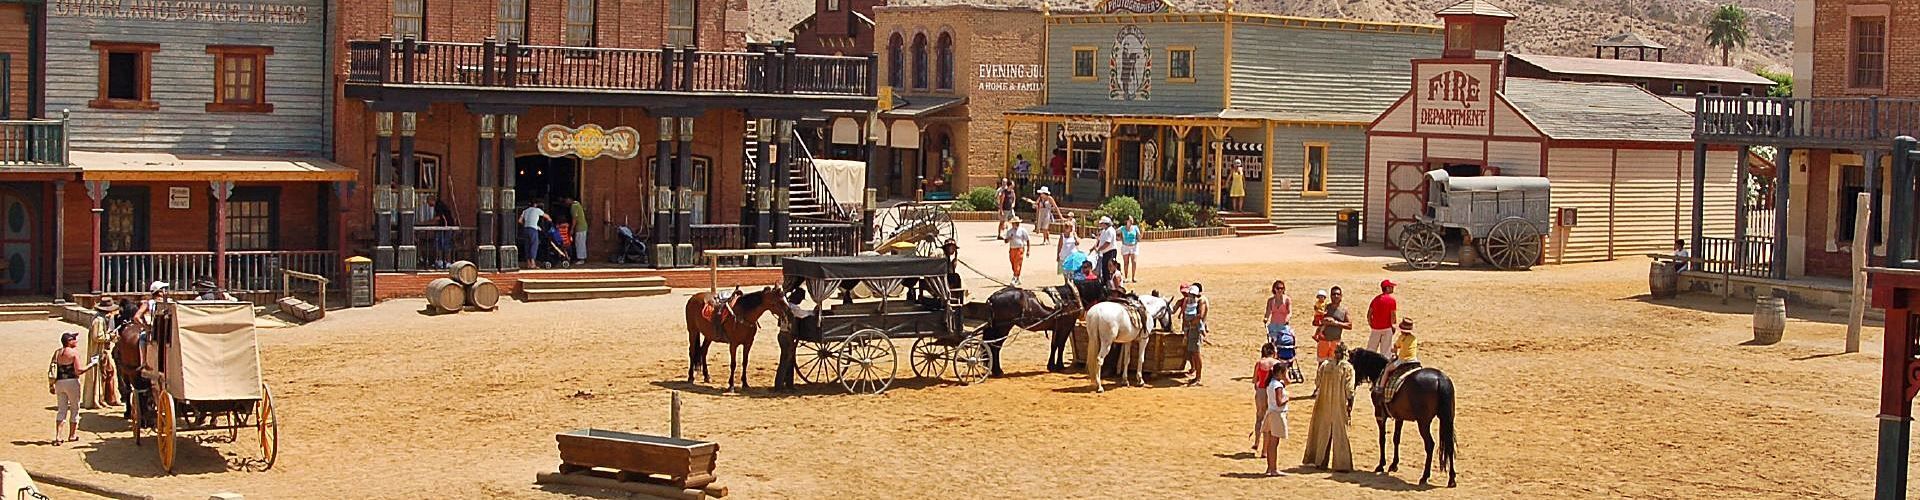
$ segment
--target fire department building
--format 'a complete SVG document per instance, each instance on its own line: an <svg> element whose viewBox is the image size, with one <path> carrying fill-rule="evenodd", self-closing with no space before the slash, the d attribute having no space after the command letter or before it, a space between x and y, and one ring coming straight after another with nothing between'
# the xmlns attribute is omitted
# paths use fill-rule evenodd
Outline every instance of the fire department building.
<svg viewBox="0 0 1920 500"><path fill-rule="evenodd" d="M520 252L518 213L539 202L557 223L587 227L588 252L574 258L605 263L619 249L616 226L630 227L653 250L657 267L691 264L695 225L749 222L783 209L787 177L771 171L800 149L775 146L791 140L792 120L827 109L872 108L872 58L801 55L781 47L745 44L746 2L706 0L548 0L457 2L462 7L442 10L424 0L367 0L346 4L334 69L340 86L335 156L364 179L346 220L357 246L371 249L379 270L432 268L447 260L472 260L489 270L514 270L540 254ZM757 221L742 238L755 242L785 241L785 225ZM586 217L575 221L562 201L581 200Z"/></svg>

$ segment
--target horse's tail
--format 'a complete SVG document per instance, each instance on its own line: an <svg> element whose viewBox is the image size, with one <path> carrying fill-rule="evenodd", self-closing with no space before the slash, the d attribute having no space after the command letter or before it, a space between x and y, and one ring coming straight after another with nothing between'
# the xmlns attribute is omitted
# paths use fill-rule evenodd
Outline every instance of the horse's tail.
<svg viewBox="0 0 1920 500"><path fill-rule="evenodd" d="M1437 393L1438 405L1437 411L1440 422L1441 456L1441 463L1449 472L1454 471L1454 461L1456 457L1456 440L1455 423L1456 409L1454 388L1450 380L1442 376L1440 382Z"/></svg>

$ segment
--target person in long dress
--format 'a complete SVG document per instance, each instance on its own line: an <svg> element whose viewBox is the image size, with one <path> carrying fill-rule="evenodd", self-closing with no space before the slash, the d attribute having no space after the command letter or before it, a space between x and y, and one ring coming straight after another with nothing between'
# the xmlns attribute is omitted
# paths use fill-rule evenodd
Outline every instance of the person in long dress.
<svg viewBox="0 0 1920 500"><path fill-rule="evenodd" d="M1315 380L1317 389L1309 434L1305 443L1304 465L1331 471L1346 472L1353 470L1352 451L1347 431L1352 409L1353 397L1354 369L1346 360L1347 349L1344 345L1336 347L1333 357L1321 363Z"/></svg>

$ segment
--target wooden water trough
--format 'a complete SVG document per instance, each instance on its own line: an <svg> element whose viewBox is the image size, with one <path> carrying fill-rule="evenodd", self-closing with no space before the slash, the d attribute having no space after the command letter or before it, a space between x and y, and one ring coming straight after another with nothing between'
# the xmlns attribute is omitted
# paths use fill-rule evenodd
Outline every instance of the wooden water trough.
<svg viewBox="0 0 1920 500"><path fill-rule="evenodd" d="M718 443L589 428L557 433L556 438L562 463L558 473L539 474L539 482L571 484L629 491L658 497L697 500L708 496L725 497L727 489L714 485Z"/></svg>

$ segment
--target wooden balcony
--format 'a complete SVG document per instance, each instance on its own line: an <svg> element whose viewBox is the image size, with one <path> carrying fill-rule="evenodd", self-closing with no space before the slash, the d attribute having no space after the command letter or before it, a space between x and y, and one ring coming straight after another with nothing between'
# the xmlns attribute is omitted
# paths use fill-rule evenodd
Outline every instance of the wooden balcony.
<svg viewBox="0 0 1920 500"><path fill-rule="evenodd" d="M63 170L69 168L66 120L31 119L27 120L0 120L0 172L32 170Z"/></svg>
<svg viewBox="0 0 1920 500"><path fill-rule="evenodd" d="M538 46L488 41L481 43L429 42L383 38L376 41L349 41L348 95L379 99L384 88L413 92L439 90L441 95L461 91L513 92L525 96L587 94L615 100L601 105L622 105L633 96L696 99L739 97L769 98L793 101L843 101L851 99L870 103L877 94L877 59L873 57L840 57L796 54L792 48L759 45L746 52L716 52L685 48L640 49ZM524 98L519 104L560 104L549 99Z"/></svg>
<svg viewBox="0 0 1920 500"><path fill-rule="evenodd" d="M1704 143L1827 148L1890 148L1893 138L1904 135L1920 135L1920 99L1888 98L1785 98L1730 96L1702 96L1696 100L1695 121L1695 139Z"/></svg>

